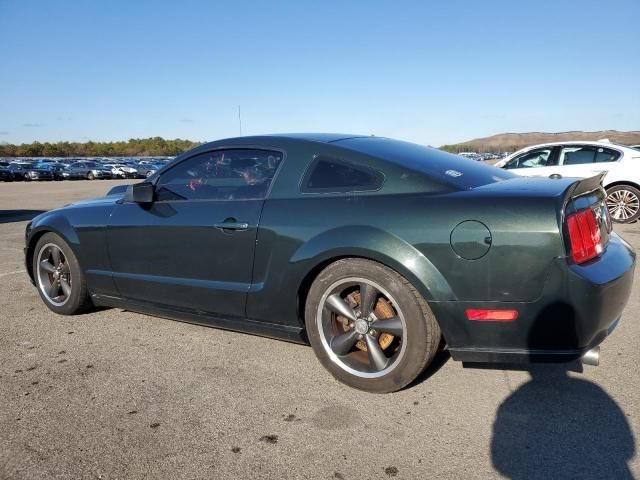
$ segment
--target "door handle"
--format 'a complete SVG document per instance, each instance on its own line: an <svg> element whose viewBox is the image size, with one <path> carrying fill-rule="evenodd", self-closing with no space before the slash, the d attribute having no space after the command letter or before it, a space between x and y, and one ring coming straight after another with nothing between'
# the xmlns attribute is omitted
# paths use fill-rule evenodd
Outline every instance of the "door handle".
<svg viewBox="0 0 640 480"><path fill-rule="evenodd" d="M562 177L562 175L557 173L556 173L549 175L549 178L552 179L561 179Z"/></svg>
<svg viewBox="0 0 640 480"><path fill-rule="evenodd" d="M241 231L249 229L249 224L245 222L239 222L234 218L231 217L224 220L223 222L215 223L213 227L225 230L232 230Z"/></svg>

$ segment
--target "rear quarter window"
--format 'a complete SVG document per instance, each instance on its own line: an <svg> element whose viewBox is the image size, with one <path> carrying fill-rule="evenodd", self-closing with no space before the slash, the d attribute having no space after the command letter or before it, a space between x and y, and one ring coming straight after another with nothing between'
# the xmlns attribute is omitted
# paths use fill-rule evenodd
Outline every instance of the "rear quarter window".
<svg viewBox="0 0 640 480"><path fill-rule="evenodd" d="M620 152L605 148L601 147L597 149L595 160L596 163L616 162L621 156Z"/></svg>
<svg viewBox="0 0 640 480"><path fill-rule="evenodd" d="M301 191L305 193L374 191L380 189L383 183L384 177L382 173L369 167L355 164L341 159L320 155L313 160L303 178L301 184Z"/></svg>
<svg viewBox="0 0 640 480"><path fill-rule="evenodd" d="M334 143L338 146L354 150L381 159L409 172L422 174L440 183L459 190L469 189L509 179L517 176L508 171L487 165L482 162L471 160L436 149L407 142L376 137L360 137L342 140Z"/></svg>

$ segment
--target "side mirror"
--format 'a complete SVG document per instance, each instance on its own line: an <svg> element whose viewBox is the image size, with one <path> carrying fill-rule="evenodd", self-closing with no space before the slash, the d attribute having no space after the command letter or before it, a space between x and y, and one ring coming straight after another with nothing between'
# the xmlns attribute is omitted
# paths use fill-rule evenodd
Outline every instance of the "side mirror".
<svg viewBox="0 0 640 480"><path fill-rule="evenodd" d="M130 185L127 189L125 196L125 201L137 203L142 204L148 204L154 202L154 185L148 182L141 183Z"/></svg>

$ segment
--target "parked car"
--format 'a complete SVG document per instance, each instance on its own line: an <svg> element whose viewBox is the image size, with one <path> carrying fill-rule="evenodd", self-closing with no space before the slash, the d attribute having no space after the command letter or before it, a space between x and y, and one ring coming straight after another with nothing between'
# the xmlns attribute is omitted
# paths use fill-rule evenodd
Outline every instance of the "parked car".
<svg viewBox="0 0 640 480"><path fill-rule="evenodd" d="M596 142L576 141L578 142L560 142L531 146L516 152L499 162L495 166L507 169L519 175L528 176L539 176L552 178L571 177L583 178L606 172L604 179L604 186L607 192L607 206L614 222L629 223L636 221L640 216L640 153L634 149L602 141Z"/></svg>
<svg viewBox="0 0 640 480"><path fill-rule="evenodd" d="M14 176L12 171L8 168L10 164L9 163L9 162L0 161L0 181L9 182L14 181Z"/></svg>
<svg viewBox="0 0 640 480"><path fill-rule="evenodd" d="M10 171L13 177L13 181L24 181L29 179L26 176L28 165L21 164L15 163L10 163L8 167L6 167L8 171Z"/></svg>
<svg viewBox="0 0 640 480"><path fill-rule="evenodd" d="M157 164L145 162L140 164L138 168L137 173L138 178L145 178L149 177L155 173L159 170L164 167L164 164Z"/></svg>
<svg viewBox="0 0 640 480"><path fill-rule="evenodd" d="M14 162L7 167L13 174L15 180L33 181L48 180L53 180L53 174L51 170L35 163L23 162Z"/></svg>
<svg viewBox="0 0 640 480"><path fill-rule="evenodd" d="M26 228L25 259L28 273L47 307L58 314L74 314L98 304L299 342L310 342L320 362L337 378L351 386L374 392L393 392L412 382L433 359L443 338L453 359L470 362L563 361L578 359L595 364L599 345L618 323L631 292L636 252L612 230L600 176L587 179L524 179L507 171L430 148L378 137L345 135L313 134L245 137L209 143L178 156L169 166L139 184L115 186L105 198L72 204L37 216Z"/></svg>
<svg viewBox="0 0 640 480"><path fill-rule="evenodd" d="M110 168L114 178L137 178L138 174L138 170L128 165L121 163L107 163L102 165L107 168Z"/></svg>
<svg viewBox="0 0 640 480"><path fill-rule="evenodd" d="M34 168L36 168L42 171L43 170L51 173L51 179L56 180L64 180L63 171L65 170L65 166L56 162L49 161L41 162L41 161L34 164Z"/></svg>
<svg viewBox="0 0 640 480"><path fill-rule="evenodd" d="M109 179L114 178L111 169L95 162L76 162L67 166L62 172L62 176L66 179L86 179L90 180L99 179Z"/></svg>

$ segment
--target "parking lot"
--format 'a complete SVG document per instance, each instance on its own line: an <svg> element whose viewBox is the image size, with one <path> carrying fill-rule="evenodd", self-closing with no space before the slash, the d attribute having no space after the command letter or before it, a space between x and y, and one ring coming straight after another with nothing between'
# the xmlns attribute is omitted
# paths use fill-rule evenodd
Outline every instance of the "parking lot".
<svg viewBox="0 0 640 480"><path fill-rule="evenodd" d="M640 324L640 282L638 271L632 296L620 326L602 346L601 366L543 365L530 368L467 368L442 353L415 384L395 394L376 395L355 391L335 381L317 362L310 347L109 309L73 317L56 316L45 307L24 271L22 251L26 221L38 213L83 198L102 195L121 180L0 184L0 410L0 478L318 478L333 479L382 478L627 478L640 475L637 440L640 436ZM640 246L639 223L614 227L637 251Z"/></svg>

